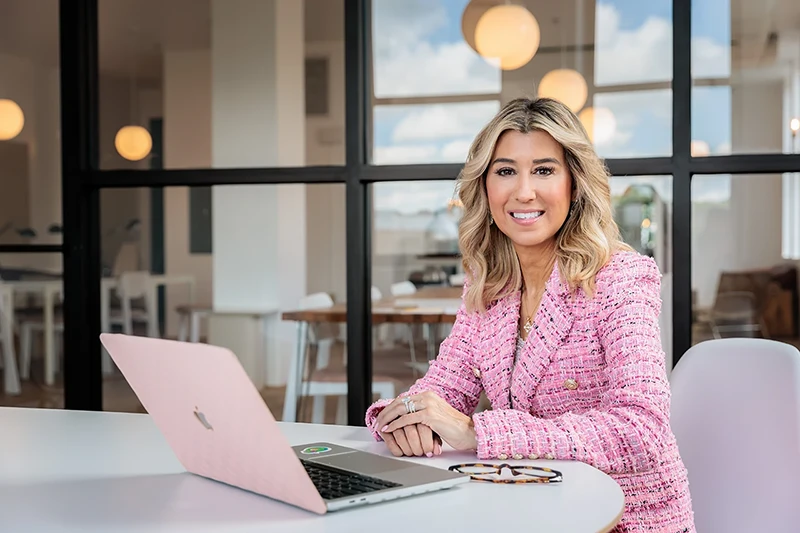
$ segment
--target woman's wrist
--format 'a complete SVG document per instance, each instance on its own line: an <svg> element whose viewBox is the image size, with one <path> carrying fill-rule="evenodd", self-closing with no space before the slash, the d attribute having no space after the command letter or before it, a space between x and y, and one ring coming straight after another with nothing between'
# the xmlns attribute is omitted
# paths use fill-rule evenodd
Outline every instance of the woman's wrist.
<svg viewBox="0 0 800 533"><path fill-rule="evenodd" d="M472 417L468 417L466 433L469 441L468 449L473 450L477 450L478 446L477 439L477 433L474 426L474 422Z"/></svg>

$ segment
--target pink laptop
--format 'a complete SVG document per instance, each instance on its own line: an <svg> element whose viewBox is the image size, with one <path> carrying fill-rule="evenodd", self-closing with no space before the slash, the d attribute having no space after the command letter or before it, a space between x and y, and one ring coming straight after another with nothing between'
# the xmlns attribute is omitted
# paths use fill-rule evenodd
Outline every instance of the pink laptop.
<svg viewBox="0 0 800 533"><path fill-rule="evenodd" d="M437 468L360 451L326 442L314 442L291 446L282 433L272 414L236 357L230 350L215 346L117 334L102 334L100 339L114 361L186 470L192 473L250 491L320 514L341 509L405 497L447 488L470 481L468 476Z"/></svg>

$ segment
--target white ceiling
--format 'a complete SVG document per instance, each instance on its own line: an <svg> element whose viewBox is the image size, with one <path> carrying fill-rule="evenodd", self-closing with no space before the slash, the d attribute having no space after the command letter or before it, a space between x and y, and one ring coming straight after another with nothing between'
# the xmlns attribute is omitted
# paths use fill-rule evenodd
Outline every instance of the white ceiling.
<svg viewBox="0 0 800 533"><path fill-rule="evenodd" d="M131 75L132 53L136 58L137 77L159 79L161 71L161 50L166 49L192 49L208 47L210 40L210 0L99 0L99 58L101 71L123 76ZM0 52L30 58L38 63L54 66L58 65L58 0L0 0ZM773 57L775 44L769 37L787 30L800 30L800 0L732 0L731 10L733 42L732 59L742 63L763 63ZM582 5L586 16L583 22L584 43L592 44L594 25L594 0L574 0L559 2L548 0L521 0L536 15L542 27L542 46L558 46L574 44L577 40L575 6ZM309 41L343 40L343 0L305 0L305 33ZM492 3L503 0L475 0ZM557 25L552 21L556 18L560 19Z"/></svg>
<svg viewBox="0 0 800 533"><path fill-rule="evenodd" d="M162 50L201 49L210 47L210 0L99 0L98 25L98 50L100 71L129 77L134 57L137 77L160 78ZM58 63L58 0L0 0L0 53L29 58L38 63L55 67ZM305 0L305 41L343 40L344 32L343 0Z"/></svg>

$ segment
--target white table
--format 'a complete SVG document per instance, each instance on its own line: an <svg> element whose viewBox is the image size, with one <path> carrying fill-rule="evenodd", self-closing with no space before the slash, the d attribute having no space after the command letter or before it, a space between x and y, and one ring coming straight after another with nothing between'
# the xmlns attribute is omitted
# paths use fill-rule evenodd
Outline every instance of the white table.
<svg viewBox="0 0 800 533"><path fill-rule="evenodd" d="M561 533L585 533L611 530L624 510L624 494L612 478L581 462L537 461L562 471L565 479L562 485L502 485L474 482L446 491L318 516L274 500L185 473L148 415L6 408L0 408L0 531L97 532L268 532L437 531L557 531ZM387 455L384 445L373 440L365 428L282 423L281 428L292 444L323 440ZM452 464L474 460L474 455L447 450L442 456L431 459L410 459L445 468Z"/></svg>

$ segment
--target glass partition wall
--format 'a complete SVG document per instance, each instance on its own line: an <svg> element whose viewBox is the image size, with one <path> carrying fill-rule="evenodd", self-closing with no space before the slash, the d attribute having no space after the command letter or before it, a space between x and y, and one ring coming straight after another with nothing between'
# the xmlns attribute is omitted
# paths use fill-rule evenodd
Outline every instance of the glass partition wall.
<svg viewBox="0 0 800 533"><path fill-rule="evenodd" d="M627 242L657 260L663 276L662 339L671 367L697 339L743 332L708 325L720 295L732 288L757 291L755 324L767 323L769 337L797 341L796 277L800 109L800 28L796 2L781 0L768 9L754 0L593 1L493 0L233 0L142 2L107 0L63 0L58 4L60 101L60 154L36 151L61 173L62 190L53 202L63 207L63 232L32 244L17 228L0 239L0 254L18 253L23 245L63 255L63 352L58 369L66 408L135 410L99 345L99 332L121 327L112 317L121 295L108 290L124 272L145 273L155 289L151 309L140 307L136 333L214 342L235 349L277 417L362 424L365 408L375 395L394 395L420 375L448 327L448 323L394 323L388 310L400 298L454 299L461 271L455 239L460 211L452 189L473 135L498 108L514 97L542 94L562 99L579 115L609 168L617 218ZM772 218L748 214L755 241L736 245L743 208L769 212ZM311 390L327 371L341 386L320 402ZM512 36L497 22L509 8L528 23ZM49 212L33 206L31 220L49 232ZM303 379L288 378L296 357L305 357ZM727 248L708 262L706 240ZM46 132L45 116L36 113L25 120ZM44 372L46 357L34 355L33 372ZM38 180L54 175L37 159ZM0 73L0 100L12 94ZM5 38L0 40L0 54L14 51ZM307 307L322 311L311 321ZM294 342L299 327L304 345Z"/></svg>

